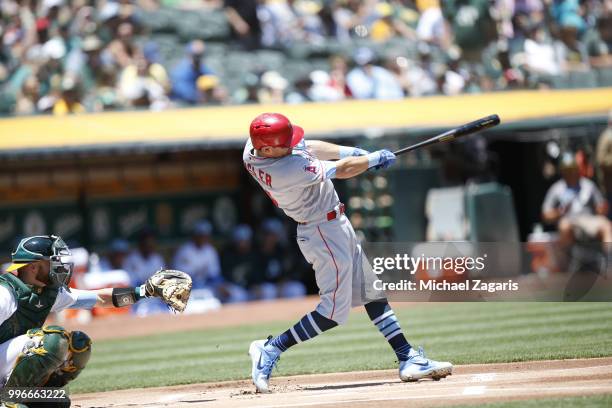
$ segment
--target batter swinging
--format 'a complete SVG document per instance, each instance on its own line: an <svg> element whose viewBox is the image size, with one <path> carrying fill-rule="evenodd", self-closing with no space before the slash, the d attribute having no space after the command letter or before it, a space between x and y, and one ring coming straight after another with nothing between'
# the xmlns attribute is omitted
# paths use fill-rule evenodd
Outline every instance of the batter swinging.
<svg viewBox="0 0 612 408"><path fill-rule="evenodd" d="M313 265L317 284L320 290L321 301L314 311L307 314L293 326L278 336L252 342L249 351L252 362L252 379L258 392L268 392L270 375L282 352L298 343L305 341L347 321L351 307L364 305L370 318L387 340L395 352L399 361L399 374L402 381L415 381L422 378L441 379L452 373L452 363L438 362L426 358L421 348L416 350L408 343L392 310L383 293L372 293L373 274L369 263L344 212L344 205L340 202L331 179L346 179L356 176L371 168L384 169L396 162L394 154L386 149L370 153L358 148L340 146L320 141L303 141L304 130L290 123L287 117L277 113L264 113L253 120L250 127L250 139L246 144L243 155L245 167L278 207L298 223L297 236L298 245L307 261Z"/></svg>

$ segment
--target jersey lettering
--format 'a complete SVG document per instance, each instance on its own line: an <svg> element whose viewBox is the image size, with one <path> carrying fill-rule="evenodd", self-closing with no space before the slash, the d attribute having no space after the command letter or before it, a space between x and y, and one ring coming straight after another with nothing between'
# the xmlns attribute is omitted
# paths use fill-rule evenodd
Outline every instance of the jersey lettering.
<svg viewBox="0 0 612 408"><path fill-rule="evenodd" d="M305 171L310 172L314 174L317 174L317 168L318 167L310 165L312 166L307 166L305 167Z"/></svg>
<svg viewBox="0 0 612 408"><path fill-rule="evenodd" d="M249 173L269 187L272 187L272 179L271 175L267 173L260 169L256 171L256 169L249 163L245 163L246 170L250 172Z"/></svg>

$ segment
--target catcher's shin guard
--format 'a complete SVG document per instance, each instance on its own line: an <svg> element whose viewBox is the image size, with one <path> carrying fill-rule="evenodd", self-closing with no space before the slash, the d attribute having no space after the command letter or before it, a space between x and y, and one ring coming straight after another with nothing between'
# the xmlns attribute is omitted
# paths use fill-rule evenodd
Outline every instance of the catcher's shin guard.
<svg viewBox="0 0 612 408"><path fill-rule="evenodd" d="M73 331L68 334L69 348L69 354L63 365L50 376L48 380L44 385L47 387L62 387L77 377L85 367L91 355L91 340L88 335L80 331Z"/></svg>
<svg viewBox="0 0 612 408"><path fill-rule="evenodd" d="M17 358L15 365L5 385L7 387L31 387L44 386L53 373L63 365L69 356L69 335L61 326L46 326L42 328L31 329L25 334L30 338L24 349Z"/></svg>

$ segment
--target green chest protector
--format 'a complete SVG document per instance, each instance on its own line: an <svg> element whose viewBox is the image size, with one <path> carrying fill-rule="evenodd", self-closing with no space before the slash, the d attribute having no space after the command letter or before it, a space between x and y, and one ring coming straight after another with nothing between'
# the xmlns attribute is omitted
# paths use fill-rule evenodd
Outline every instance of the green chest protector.
<svg viewBox="0 0 612 408"><path fill-rule="evenodd" d="M0 343L24 334L30 329L42 327L54 304L58 294L58 289L45 287L46 288L34 288L26 284L14 275L8 273L0 276L0 284L8 289L13 295L17 302L17 310L6 320L0 326Z"/></svg>

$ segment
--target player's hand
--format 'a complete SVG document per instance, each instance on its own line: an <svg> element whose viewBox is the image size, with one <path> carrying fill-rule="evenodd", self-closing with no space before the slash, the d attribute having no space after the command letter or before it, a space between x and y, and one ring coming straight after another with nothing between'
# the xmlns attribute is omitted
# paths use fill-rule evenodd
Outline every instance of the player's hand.
<svg viewBox="0 0 612 408"><path fill-rule="evenodd" d="M145 285L146 297L156 297L161 298L174 312L183 312L188 302L192 286L192 281L190 276L183 272L176 270L160 270L146 280Z"/></svg>
<svg viewBox="0 0 612 408"><path fill-rule="evenodd" d="M380 155L379 163L374 167L376 170L381 169L385 169L389 167L393 164L394 164L396 160L396 157L391 151L384 149L377 151Z"/></svg>

